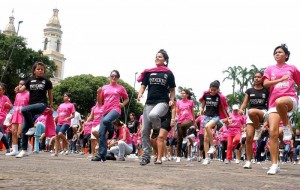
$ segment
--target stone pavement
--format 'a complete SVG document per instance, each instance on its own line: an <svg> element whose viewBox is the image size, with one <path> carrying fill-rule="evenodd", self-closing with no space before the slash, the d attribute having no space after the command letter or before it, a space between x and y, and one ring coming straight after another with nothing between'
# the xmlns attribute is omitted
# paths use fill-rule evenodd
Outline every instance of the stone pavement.
<svg viewBox="0 0 300 190"><path fill-rule="evenodd" d="M87 155L72 154L67 156L51 157L49 153L42 153L19 159L5 156L4 152L0 152L0 189L101 189L120 189L125 190L132 189L143 189L147 190L164 189L243 189L258 189L262 190L267 189L292 189L290 190L300 189L300 165L293 165L290 163L280 165L281 169L279 174L272 176L266 174L270 163L264 163L260 165L254 164L253 169L247 170L242 168L243 163L226 165L222 162L218 161L212 161L210 165L205 166L196 161L190 162L183 160L179 163L172 161L165 162L161 165L154 165L153 162L145 166L140 166L138 158L127 158L125 162L117 161L108 161L104 163L98 162L93 162L87 159Z"/></svg>

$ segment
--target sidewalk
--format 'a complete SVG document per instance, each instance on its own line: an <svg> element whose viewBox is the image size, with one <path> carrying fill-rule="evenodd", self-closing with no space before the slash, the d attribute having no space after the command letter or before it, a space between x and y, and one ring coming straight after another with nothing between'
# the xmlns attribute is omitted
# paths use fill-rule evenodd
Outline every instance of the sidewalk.
<svg viewBox="0 0 300 190"><path fill-rule="evenodd" d="M4 152L0 152L0 189L62 189L120 189L124 190L131 189L143 189L147 190L164 189L240 189L281 189L300 189L300 165L293 165L290 163L280 165L281 169L279 174L272 176L266 175L270 162L259 165L253 163L253 169L247 170L243 168L243 161L239 164L230 164L226 165L222 162L218 161L212 161L210 165L205 166L196 161L190 162L183 160L179 163L172 161L165 162L161 165L154 165L152 160L150 164L140 167L138 158L127 158L125 162L117 161L108 161L104 163L98 162L93 162L87 159L87 155L72 154L67 156L51 157L49 153L43 153L32 155L20 159L5 156Z"/></svg>

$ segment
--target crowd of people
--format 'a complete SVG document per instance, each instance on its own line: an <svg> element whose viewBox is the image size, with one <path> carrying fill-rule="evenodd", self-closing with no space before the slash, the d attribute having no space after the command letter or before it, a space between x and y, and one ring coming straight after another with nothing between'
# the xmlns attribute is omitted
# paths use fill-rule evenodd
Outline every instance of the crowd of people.
<svg viewBox="0 0 300 190"><path fill-rule="evenodd" d="M295 66L285 63L289 60L290 52L285 44L275 47L273 54L276 64L267 67L264 72L254 72L254 86L246 90L244 100L240 107L236 104L229 107L226 98L220 91L220 82L216 80L210 83L208 90L203 92L199 100L201 107L198 113L194 113L194 103L191 99L192 93L187 89L182 89L179 99L175 100L175 90L176 86L174 73L168 68L169 57L166 51L162 49L157 52L154 67L143 71L137 80L142 83L137 98L138 102L147 88L147 96L142 115L137 119L134 112L129 114L130 119L126 124L119 120L122 108L130 101L125 88L118 83L121 74L116 70L111 71L109 79L110 83L97 89L97 100L86 120L82 120L80 114L76 110L76 105L72 101L72 94L65 92L63 98L63 103L58 106L55 117L53 117L53 107L52 84L50 80L44 77L47 67L41 62L35 62L32 71L32 77L25 81L21 80L15 89L16 95L13 105L5 93L5 85L0 82L0 138L7 151L6 155L19 158L43 151L52 152L51 156L67 155L73 153L88 154L92 161L100 161L113 160L124 161L128 155L140 156L140 165L144 166L150 163L152 158L154 164L159 165L168 160L174 160L178 164L184 157L188 161L196 160L204 165L209 165L212 159L217 159L224 162L224 164L239 163L244 160L243 168L250 169L253 163L259 163L265 160L270 160L272 164L267 173L273 175L280 171L279 162L291 162L300 164L299 160L300 146L300 129L293 130L288 115L298 108L298 99L295 85L300 86L300 72Z"/></svg>

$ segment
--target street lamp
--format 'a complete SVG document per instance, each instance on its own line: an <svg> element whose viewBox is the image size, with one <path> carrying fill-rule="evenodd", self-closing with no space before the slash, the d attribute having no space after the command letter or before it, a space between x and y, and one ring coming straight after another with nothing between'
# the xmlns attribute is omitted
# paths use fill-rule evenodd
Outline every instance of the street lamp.
<svg viewBox="0 0 300 190"><path fill-rule="evenodd" d="M127 109L127 113L124 106L125 120L125 124L127 124L127 117L129 110L129 109L131 102L132 99L134 94L136 81L136 77L138 73L139 72L135 72L134 84L133 88L134 86L134 89L133 93L132 93L128 103Z"/></svg>
<svg viewBox="0 0 300 190"><path fill-rule="evenodd" d="M20 24L24 22L23 21L19 21L18 24L16 35L14 40L12 50L10 54L9 58L5 66L4 65L4 70L2 74L0 82L1 80L1 83L4 76L8 66L8 64L11 60L11 58L15 48L17 38L19 30Z"/></svg>

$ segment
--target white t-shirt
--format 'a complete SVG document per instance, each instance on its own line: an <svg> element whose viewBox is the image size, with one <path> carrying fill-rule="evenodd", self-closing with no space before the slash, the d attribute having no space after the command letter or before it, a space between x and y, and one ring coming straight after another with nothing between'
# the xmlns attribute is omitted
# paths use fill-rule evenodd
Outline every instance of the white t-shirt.
<svg viewBox="0 0 300 190"><path fill-rule="evenodd" d="M75 115L74 118L71 119L71 126L76 125L80 126L79 125L79 123L81 120L81 114L79 112L75 111Z"/></svg>

